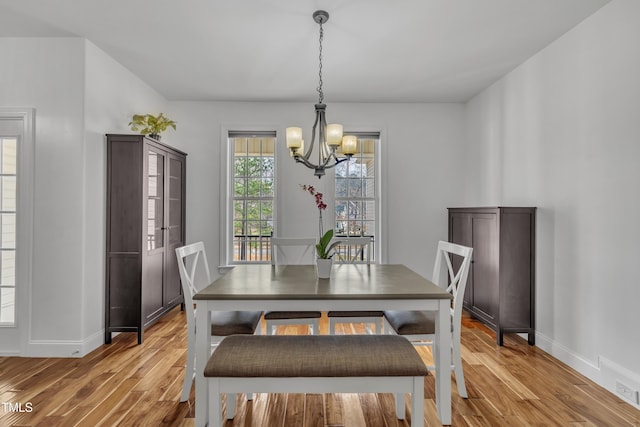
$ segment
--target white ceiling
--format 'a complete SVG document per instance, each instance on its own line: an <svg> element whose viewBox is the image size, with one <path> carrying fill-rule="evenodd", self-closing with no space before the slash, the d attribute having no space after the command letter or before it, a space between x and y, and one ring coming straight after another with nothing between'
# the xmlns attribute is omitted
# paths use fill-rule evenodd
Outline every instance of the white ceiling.
<svg viewBox="0 0 640 427"><path fill-rule="evenodd" d="M316 101L318 80L318 26L310 16L317 8L329 11L330 19L324 26L323 81L326 102L464 102L517 66L606 4L609 0L232 0L0 0L0 36L85 37L171 100Z"/></svg>

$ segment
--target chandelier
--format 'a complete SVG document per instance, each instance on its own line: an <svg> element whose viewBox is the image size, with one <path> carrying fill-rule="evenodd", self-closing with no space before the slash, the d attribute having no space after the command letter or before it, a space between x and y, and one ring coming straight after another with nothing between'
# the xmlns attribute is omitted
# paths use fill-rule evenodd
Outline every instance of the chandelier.
<svg viewBox="0 0 640 427"><path fill-rule="evenodd" d="M322 56L323 24L329 20L329 14L325 11L319 10L313 13L313 19L319 26L319 83L317 89L319 96L318 102L315 106L315 121L313 126L311 143L305 149L301 127L287 127L286 132L286 143L291 155L297 163L301 163L311 169L315 170L314 175L320 178L325 174L325 170L331 168L344 161L349 160L356 151L357 137L353 135L343 135L343 126L339 124L331 124L327 125L325 116L326 106L324 102L322 71ZM317 138L318 144L317 151L318 163L314 164L310 160ZM341 148L341 152L345 157L340 158L337 154L337 148Z"/></svg>

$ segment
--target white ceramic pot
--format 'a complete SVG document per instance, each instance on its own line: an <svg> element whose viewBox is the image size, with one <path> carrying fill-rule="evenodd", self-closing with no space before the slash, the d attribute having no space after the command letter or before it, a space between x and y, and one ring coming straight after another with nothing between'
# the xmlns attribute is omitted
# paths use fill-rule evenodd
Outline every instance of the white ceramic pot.
<svg viewBox="0 0 640 427"><path fill-rule="evenodd" d="M317 274L318 278L322 278L325 279L330 278L333 260L332 258L327 259L317 258L316 260Z"/></svg>

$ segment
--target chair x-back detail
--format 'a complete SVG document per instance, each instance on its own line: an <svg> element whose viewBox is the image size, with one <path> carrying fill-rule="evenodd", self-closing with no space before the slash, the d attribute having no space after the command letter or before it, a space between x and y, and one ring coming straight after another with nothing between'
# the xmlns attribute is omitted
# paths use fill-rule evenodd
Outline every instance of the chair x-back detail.
<svg viewBox="0 0 640 427"><path fill-rule="evenodd" d="M195 320L196 310L194 306L193 297L199 289L211 283L210 272L203 241L176 248L176 253L183 294L184 296L188 335L187 362L183 387L180 401L183 402L188 400L195 373L195 340L196 324ZM211 324L212 346L216 346L226 336L237 334L250 334L259 333L259 327L262 311L228 311L226 312L213 312L211 318ZM197 278L201 278L202 286L196 286ZM247 398L251 400L251 394L247 392Z"/></svg>
<svg viewBox="0 0 640 427"><path fill-rule="evenodd" d="M368 334L374 333L369 326L374 323L376 335L382 333L383 320L384 311L329 311L327 315L329 320L329 333L333 335L335 331L336 324L342 323L359 324L364 324ZM347 238L337 238L341 243L335 256L338 263L347 263L349 264L362 263L370 264L372 259L372 241L370 237L351 237Z"/></svg>
<svg viewBox="0 0 640 427"><path fill-rule="evenodd" d="M298 254L296 261L305 260L305 257L311 260L314 258L316 241L314 238L280 238L272 237L271 242L272 251L271 260L271 265L285 264L293 257L292 250ZM311 334L319 335L319 320L321 316L321 311L266 311L264 314L266 325L266 335L273 335L275 332L275 328L280 325L308 325Z"/></svg>
<svg viewBox="0 0 640 427"><path fill-rule="evenodd" d="M337 263L354 264L360 263L369 264L371 263L373 253L372 248L372 244L373 242L371 237L336 237L335 240L340 242L336 250L335 260Z"/></svg>
<svg viewBox="0 0 640 427"><path fill-rule="evenodd" d="M452 368L455 374L459 395L467 399L467 394L464 379L460 350L460 342L462 306L473 249L461 245L440 241L438 245L436 258L433 272L432 281L452 294L453 300L451 311L452 321ZM432 345L435 338L435 313L426 311L384 311L385 329L389 332L404 336L416 345ZM443 259L446 263L448 283L441 281L443 265Z"/></svg>

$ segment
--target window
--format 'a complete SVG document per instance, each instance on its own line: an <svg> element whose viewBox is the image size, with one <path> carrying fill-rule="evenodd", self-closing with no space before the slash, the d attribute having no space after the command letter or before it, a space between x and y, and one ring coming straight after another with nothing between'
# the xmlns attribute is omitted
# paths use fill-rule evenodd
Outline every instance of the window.
<svg viewBox="0 0 640 427"><path fill-rule="evenodd" d="M0 138L0 325L15 325L16 267L16 213L17 174L17 138L13 137Z"/></svg>
<svg viewBox="0 0 640 427"><path fill-rule="evenodd" d="M371 245L372 263L375 259L375 241L377 226L376 219L378 199L377 194L376 169L376 147L379 140L379 134L349 133L358 136L358 150L349 161L341 162L335 169L335 223L336 237L370 237L372 241ZM360 262L365 261L367 251L361 251L359 246L353 245L341 245L338 249L340 259L353 259L358 256Z"/></svg>
<svg viewBox="0 0 640 427"><path fill-rule="evenodd" d="M275 179L275 132L258 134L246 132L229 132L230 149L232 153L232 188L233 220L231 241L232 245L233 263L254 262L266 262L270 260L271 254L271 238L273 230L274 217Z"/></svg>

